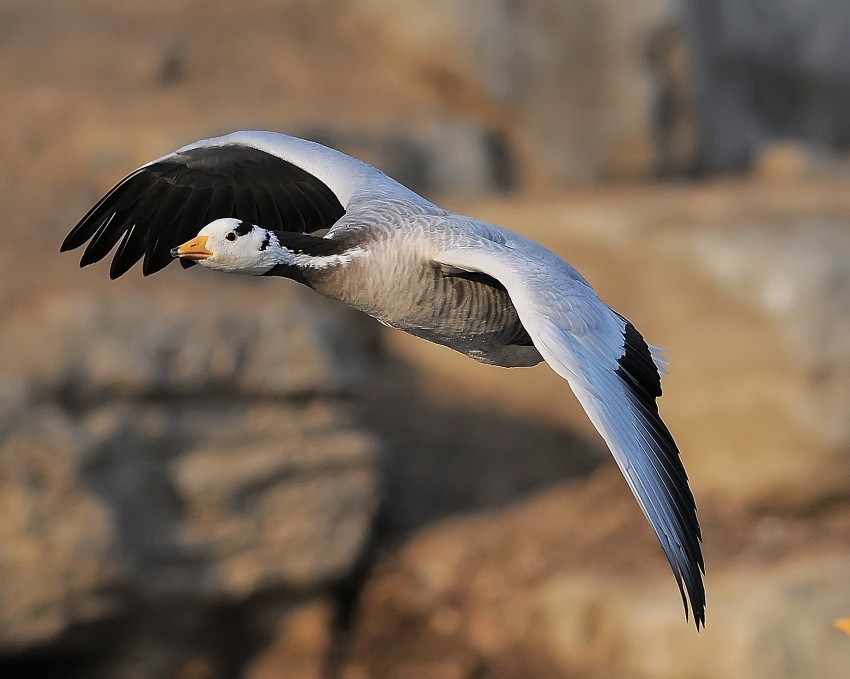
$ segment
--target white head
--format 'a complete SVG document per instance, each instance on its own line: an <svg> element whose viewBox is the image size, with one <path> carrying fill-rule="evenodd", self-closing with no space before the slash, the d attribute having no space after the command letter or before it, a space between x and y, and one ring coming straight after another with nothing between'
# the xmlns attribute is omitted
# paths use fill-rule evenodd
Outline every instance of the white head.
<svg viewBox="0 0 850 679"><path fill-rule="evenodd" d="M239 219L231 218L224 218L213 221L202 228L196 237L171 251L172 256L193 260L205 267L221 271L254 275L261 275L269 271L280 262L279 255L280 246L275 235L267 230Z"/></svg>

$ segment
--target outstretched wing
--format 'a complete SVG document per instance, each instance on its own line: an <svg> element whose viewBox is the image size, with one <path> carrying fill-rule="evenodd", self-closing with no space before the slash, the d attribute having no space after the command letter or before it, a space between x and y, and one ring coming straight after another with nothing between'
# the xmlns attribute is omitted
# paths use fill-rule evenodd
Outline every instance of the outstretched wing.
<svg viewBox="0 0 850 679"><path fill-rule="evenodd" d="M518 253L511 245L483 239L441 252L434 260L441 264L463 270L485 273L504 284L521 320L535 346L555 372L567 380L587 414L608 445L644 513L659 540L675 576L688 615L688 599L698 629L705 621L704 565L695 503L675 442L660 417L655 399L662 394L656 352L627 320L602 303L590 287L565 263L544 250Z"/></svg>
<svg viewBox="0 0 850 679"><path fill-rule="evenodd" d="M160 270L172 261L170 250L193 236L206 224L219 218L234 217L274 230L309 232L331 227L345 212L343 204L347 197L346 171L358 173L360 162L319 145L285 136L266 133L239 133L195 143L137 169L112 188L82 219L67 236L61 247L62 251L77 248L89 241L81 259L81 267L101 260L118 244L110 269L111 278L118 278L143 257L143 273L148 275ZM311 159L325 178L320 178L310 165Z"/></svg>

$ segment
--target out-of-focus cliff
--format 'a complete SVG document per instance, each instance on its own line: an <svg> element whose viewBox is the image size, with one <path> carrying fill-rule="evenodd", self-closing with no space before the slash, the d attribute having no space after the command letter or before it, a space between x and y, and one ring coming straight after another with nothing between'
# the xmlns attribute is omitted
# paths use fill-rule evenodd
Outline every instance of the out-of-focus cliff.
<svg viewBox="0 0 850 679"><path fill-rule="evenodd" d="M839 2L572 1L399 3L374 0L113 3L0 0L0 203L3 207L0 272L0 675L34 677L310 678L837 677L850 665L850 644L830 623L850 613L850 187L846 152L850 81L842 51L850 34L850 11ZM700 509L707 563L708 627L698 634L685 622L670 571L625 484L564 383L546 368L498 370L391 331L286 281L241 279L174 267L145 280L137 271L111 283L103 266L78 271L75 256L57 253L62 237L98 196L128 170L185 142L238 128L267 128L309 136L365 158L447 206L519 230L567 258L672 361L660 408L679 442Z"/></svg>

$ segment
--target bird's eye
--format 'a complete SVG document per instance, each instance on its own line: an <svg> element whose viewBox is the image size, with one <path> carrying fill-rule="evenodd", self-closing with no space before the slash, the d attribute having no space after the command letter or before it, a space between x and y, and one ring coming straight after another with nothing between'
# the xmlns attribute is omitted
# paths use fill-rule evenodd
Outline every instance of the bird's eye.
<svg viewBox="0 0 850 679"><path fill-rule="evenodd" d="M225 235L226 240L231 241L235 241L237 237L235 233L234 232L230 232Z"/></svg>

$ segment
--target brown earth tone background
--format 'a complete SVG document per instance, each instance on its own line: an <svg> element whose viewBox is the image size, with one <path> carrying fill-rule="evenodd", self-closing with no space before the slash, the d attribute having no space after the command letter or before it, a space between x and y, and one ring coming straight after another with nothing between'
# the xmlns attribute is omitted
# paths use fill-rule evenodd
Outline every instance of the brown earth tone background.
<svg viewBox="0 0 850 679"><path fill-rule="evenodd" d="M830 622L850 614L850 161L849 9L829 0L719 3L702 0L437 0L427 3L376 0L147 2L0 0L0 647L0 677L245 679L830 678L848 674L850 643ZM631 319L672 361L660 408L679 442L699 506L707 564L707 629L698 633L685 621L671 572L623 480L564 383L544 366L520 371L491 368L394 332L286 281L244 279L173 267L147 280L135 271L111 283L104 265L78 270L76 256L57 253L63 236L102 193L133 167L195 139L242 128L274 129L317 139L364 158L442 204L534 237L576 265L609 303Z"/></svg>

